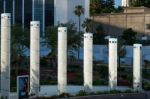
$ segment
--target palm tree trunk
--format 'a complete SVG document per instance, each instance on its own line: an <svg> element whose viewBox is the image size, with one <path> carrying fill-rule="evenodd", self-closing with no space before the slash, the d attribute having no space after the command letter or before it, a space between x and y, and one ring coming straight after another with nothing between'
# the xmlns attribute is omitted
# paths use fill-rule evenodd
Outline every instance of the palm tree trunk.
<svg viewBox="0 0 150 99"><path fill-rule="evenodd" d="M79 34L81 30L80 29L81 22L80 17L79 15ZM80 46L78 46L78 60L80 56Z"/></svg>
<svg viewBox="0 0 150 99"><path fill-rule="evenodd" d="M94 33L94 13L93 15L92 19L93 17L92 28L92 33Z"/></svg>

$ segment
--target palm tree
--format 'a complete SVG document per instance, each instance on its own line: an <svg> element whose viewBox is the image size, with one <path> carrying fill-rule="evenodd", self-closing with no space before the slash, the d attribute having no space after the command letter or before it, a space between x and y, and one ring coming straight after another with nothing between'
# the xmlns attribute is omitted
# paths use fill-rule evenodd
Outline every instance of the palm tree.
<svg viewBox="0 0 150 99"><path fill-rule="evenodd" d="M67 28L67 46L68 50L72 50L73 51L77 50L78 46L80 46L81 36L82 34L81 33L77 33L77 30L74 23L69 23L71 22L65 24L61 24L57 26L50 26L46 28L46 33L44 38L45 40L44 44L49 48L51 49L51 51L48 56L50 58L51 58L53 66L54 67L55 67L57 63L56 64L57 58L57 43L58 43L57 41L58 37L57 39L58 35L58 29L57 31L58 26L68 27Z"/></svg>
<svg viewBox="0 0 150 99"><path fill-rule="evenodd" d="M77 17L78 15L79 21L79 34L81 32L80 28L81 24L81 15L84 14L84 9L81 5L77 5L75 8L74 12ZM80 53L79 48L78 46L78 60L80 55L79 56Z"/></svg>
<svg viewBox="0 0 150 99"><path fill-rule="evenodd" d="M80 31L81 19L81 15L84 14L84 9L81 5L77 5L75 8L74 12L77 17L78 15L79 21L79 33Z"/></svg>

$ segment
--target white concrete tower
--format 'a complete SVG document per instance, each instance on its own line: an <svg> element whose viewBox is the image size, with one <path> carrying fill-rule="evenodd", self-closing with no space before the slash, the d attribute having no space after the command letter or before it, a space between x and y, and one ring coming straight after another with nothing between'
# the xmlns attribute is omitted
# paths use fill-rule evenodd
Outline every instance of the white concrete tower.
<svg viewBox="0 0 150 99"><path fill-rule="evenodd" d="M123 7L129 7L129 2L130 4L129 0L122 0L121 5Z"/></svg>
<svg viewBox="0 0 150 99"><path fill-rule="evenodd" d="M93 87L93 34L91 33L85 33L84 36L84 85L85 91L92 91Z"/></svg>
<svg viewBox="0 0 150 99"><path fill-rule="evenodd" d="M64 93L66 92L67 78L67 28L65 27L59 27L58 30L58 78L57 76L58 80L57 80L58 82L58 94Z"/></svg>
<svg viewBox="0 0 150 99"><path fill-rule="evenodd" d="M117 86L117 39L115 38L109 38L109 85L111 90L115 90Z"/></svg>
<svg viewBox="0 0 150 99"><path fill-rule="evenodd" d="M142 56L141 51L142 45L140 44L134 44L133 47L133 84L134 90L139 91L143 90L142 89Z"/></svg>
<svg viewBox="0 0 150 99"><path fill-rule="evenodd" d="M1 15L1 96L6 98L4 98L5 99L9 99L10 87L10 54L11 54L10 50L10 46L11 32L11 14L9 13L4 13L2 14Z"/></svg>
<svg viewBox="0 0 150 99"><path fill-rule="evenodd" d="M39 78L40 80L39 68L40 64L39 66L40 63L39 61L40 53L40 22L38 21L31 21L30 26L30 94L35 94L33 95L38 96L39 94L40 85Z"/></svg>

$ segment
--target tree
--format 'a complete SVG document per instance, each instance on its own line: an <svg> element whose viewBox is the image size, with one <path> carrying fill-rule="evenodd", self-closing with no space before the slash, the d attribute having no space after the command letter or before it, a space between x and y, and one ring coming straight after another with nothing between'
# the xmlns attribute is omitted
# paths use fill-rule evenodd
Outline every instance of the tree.
<svg viewBox="0 0 150 99"><path fill-rule="evenodd" d="M18 70L20 66L23 67L21 66L26 66L25 62L26 64L28 61L26 57L25 52L27 52L29 50L30 42L30 33L28 29L24 29L23 31L21 25L15 24L17 25L13 25L12 27L11 34L11 52L12 52L11 56L11 60L12 66L15 66L16 68L16 75L18 75Z"/></svg>
<svg viewBox="0 0 150 99"><path fill-rule="evenodd" d="M84 9L81 5L77 5L75 8L74 12L77 17L78 15L79 21L79 32L81 32L80 28L81 24L81 15L84 14Z"/></svg>
<svg viewBox="0 0 150 99"><path fill-rule="evenodd" d="M11 33L12 31L11 38L11 44L12 56L24 56L25 50L26 52L28 48L29 50L30 42L30 33L28 29L24 29L23 31L21 25L15 24L17 25L12 26L12 28Z"/></svg>
<svg viewBox="0 0 150 99"><path fill-rule="evenodd" d="M96 33L93 34L93 39L94 39L93 43L96 44L106 44L105 36L106 36L105 32L102 26L103 25L99 25L96 29Z"/></svg>
<svg viewBox="0 0 150 99"><path fill-rule="evenodd" d="M82 37L83 33L82 32L78 33L77 30L76 26L75 28L75 23L68 23L66 24L61 24L61 26L67 27L68 34L67 38L68 42L67 43L68 49L77 50L79 46L80 48L81 44L81 42L80 44Z"/></svg>
<svg viewBox="0 0 150 99"><path fill-rule="evenodd" d="M145 1L143 5L141 5L149 8L150 8L150 0L143 0L141 1Z"/></svg>
<svg viewBox="0 0 150 99"><path fill-rule="evenodd" d="M67 48L73 50L77 50L78 46L80 46L81 36L82 34L77 32L76 30L78 29L76 28L74 23L67 23L65 24L61 24L57 26L51 26L46 28L46 31L44 39L45 39L45 43L47 46L48 47L51 49L51 52L49 53L49 57L52 59L54 67L56 64L57 63L55 63L57 59L57 45L58 41L57 43L58 37L57 39L58 35L58 30L57 32L58 26L63 26L67 27Z"/></svg>
<svg viewBox="0 0 150 99"><path fill-rule="evenodd" d="M81 5L77 5L79 6L76 6L74 12L77 17L78 15L79 21L79 27L78 25L79 31L78 31L80 35L81 29L80 30L81 24L81 15L84 14L84 9ZM79 56L80 52L80 48L79 50L80 46L79 48L80 44L78 47L78 60L79 58L80 54Z"/></svg>
<svg viewBox="0 0 150 99"><path fill-rule="evenodd" d="M124 41L120 36L118 39L118 49L117 47L118 51L118 67L120 68L121 61L119 60L124 57L125 57L126 53L126 49L124 45Z"/></svg>
<svg viewBox="0 0 150 99"><path fill-rule="evenodd" d="M147 73L148 70L147 70L150 63L150 61L145 59L144 61L144 65Z"/></svg>
<svg viewBox="0 0 150 99"><path fill-rule="evenodd" d="M92 20L87 18L88 19L85 19L82 25L83 28L85 28L85 31L88 32L90 31L91 27L93 27Z"/></svg>
<svg viewBox="0 0 150 99"><path fill-rule="evenodd" d="M128 28L130 29L127 29L123 32L122 39L125 40L125 44L131 45L135 43L136 42L136 38L137 32L133 31L132 28Z"/></svg>
<svg viewBox="0 0 150 99"><path fill-rule="evenodd" d="M100 13L102 6L104 2L103 0L90 0L90 15L94 15Z"/></svg>
<svg viewBox="0 0 150 99"><path fill-rule="evenodd" d="M133 0L130 4L130 6L139 7L143 5L141 3L140 0Z"/></svg>
<svg viewBox="0 0 150 99"><path fill-rule="evenodd" d="M123 12L123 7L119 6L116 8L115 8L114 12L117 13Z"/></svg>
<svg viewBox="0 0 150 99"><path fill-rule="evenodd" d="M131 1L130 6L137 7L144 6L150 8L150 0L132 0L132 3Z"/></svg>
<svg viewBox="0 0 150 99"><path fill-rule="evenodd" d="M123 10L123 8L121 7L116 8L115 5L115 1L113 0L90 0L90 15L94 16L94 15L103 13L107 13L116 12L116 13L124 11Z"/></svg>
<svg viewBox="0 0 150 99"><path fill-rule="evenodd" d="M121 11L117 9L119 8L115 8L114 4L115 6L114 0L91 0L90 5L90 14L93 15L103 13L109 13L119 11Z"/></svg>
<svg viewBox="0 0 150 99"><path fill-rule="evenodd" d="M115 5L114 0L106 0L106 2L105 6L108 10L108 12L113 12L115 8L114 5Z"/></svg>

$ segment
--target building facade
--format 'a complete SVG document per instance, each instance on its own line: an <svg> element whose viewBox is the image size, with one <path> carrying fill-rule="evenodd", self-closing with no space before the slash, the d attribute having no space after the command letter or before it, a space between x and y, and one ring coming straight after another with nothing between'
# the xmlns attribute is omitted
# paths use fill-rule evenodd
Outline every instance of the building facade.
<svg viewBox="0 0 150 99"><path fill-rule="evenodd" d="M81 15L81 24L83 23L84 19L89 17L89 8L90 0L55 0L55 25L59 23L66 23L70 21L76 23L77 28L78 26L78 18L74 13L75 8L77 5L81 5L84 9L84 15Z"/></svg>
<svg viewBox="0 0 150 99"><path fill-rule="evenodd" d="M124 7L129 7L129 1L131 0L122 0L121 2L121 6Z"/></svg>
<svg viewBox="0 0 150 99"><path fill-rule="evenodd" d="M135 1L138 1L136 3L140 3L141 5L144 0L121 0L121 6L124 7L129 7L134 5L135 4Z"/></svg>
<svg viewBox="0 0 150 99"><path fill-rule="evenodd" d="M85 10L85 14L82 16L81 17L81 21L82 23L85 18L89 17L89 0L0 0L0 13L11 13L12 15L12 24L21 24L23 28L26 27L28 27L29 29L30 24L29 26L30 21L34 21L36 20L40 21L41 31L43 32L45 31L45 27L52 25L56 25L59 23L66 23L70 21L72 21L78 24L77 22L78 17L74 15L75 6L80 5L82 5Z"/></svg>

